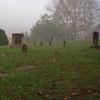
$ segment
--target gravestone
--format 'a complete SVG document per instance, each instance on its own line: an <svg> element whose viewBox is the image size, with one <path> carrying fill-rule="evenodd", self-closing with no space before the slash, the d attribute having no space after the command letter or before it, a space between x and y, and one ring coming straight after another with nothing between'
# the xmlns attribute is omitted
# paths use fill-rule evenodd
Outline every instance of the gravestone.
<svg viewBox="0 0 100 100"><path fill-rule="evenodd" d="M64 39L63 44L64 48L66 45L66 41Z"/></svg>
<svg viewBox="0 0 100 100"><path fill-rule="evenodd" d="M93 31L93 37L92 44L91 48L95 48L100 49L100 47L98 43L99 39L99 32L95 31L94 33Z"/></svg>
<svg viewBox="0 0 100 100"><path fill-rule="evenodd" d="M99 46L98 45L99 33L95 31L94 33L93 31L93 46L95 47Z"/></svg>
<svg viewBox="0 0 100 100"><path fill-rule="evenodd" d="M52 42L50 40L49 43L50 47L52 44Z"/></svg>
<svg viewBox="0 0 100 100"><path fill-rule="evenodd" d="M91 48L95 48L100 49L99 40L100 28L100 24L96 24L98 25L95 25L93 29L94 31L92 35L93 36L92 39L92 44Z"/></svg>
<svg viewBox="0 0 100 100"><path fill-rule="evenodd" d="M21 47L22 42L23 40L24 34L19 33L15 33L13 34L12 35L12 46L15 47Z"/></svg>
<svg viewBox="0 0 100 100"><path fill-rule="evenodd" d="M24 43L23 43L21 48L22 52L23 53L27 53L28 49L27 45Z"/></svg>

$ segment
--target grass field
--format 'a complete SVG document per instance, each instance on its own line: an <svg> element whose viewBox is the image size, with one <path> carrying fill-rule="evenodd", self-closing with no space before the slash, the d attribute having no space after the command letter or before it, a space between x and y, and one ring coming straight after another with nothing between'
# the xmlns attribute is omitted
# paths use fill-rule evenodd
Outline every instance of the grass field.
<svg viewBox="0 0 100 100"><path fill-rule="evenodd" d="M12 48L8 46L2 47L0 47L0 100L100 100L100 50L98 49L91 49L89 43L79 42L75 42L71 43L67 43L65 48L61 44L57 44L52 46L46 45L42 47L38 45L34 46L29 46L28 52L26 55L22 54L20 49L16 48Z"/></svg>

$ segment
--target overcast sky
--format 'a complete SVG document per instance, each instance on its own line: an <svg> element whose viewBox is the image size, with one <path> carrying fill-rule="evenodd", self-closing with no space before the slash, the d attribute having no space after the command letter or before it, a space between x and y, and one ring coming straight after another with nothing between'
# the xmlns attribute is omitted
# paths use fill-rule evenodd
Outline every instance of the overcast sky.
<svg viewBox="0 0 100 100"><path fill-rule="evenodd" d="M7 34L15 33L16 32L29 31L30 29L34 24L39 17L39 16L45 12L45 8L49 3L50 0L0 0L0 28L4 29L5 30Z"/></svg>

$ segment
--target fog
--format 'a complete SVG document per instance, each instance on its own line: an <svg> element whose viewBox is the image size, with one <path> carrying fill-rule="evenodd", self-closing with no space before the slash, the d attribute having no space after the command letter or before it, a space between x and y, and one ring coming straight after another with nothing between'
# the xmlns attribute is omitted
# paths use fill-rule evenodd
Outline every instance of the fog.
<svg viewBox="0 0 100 100"><path fill-rule="evenodd" d="M46 11L45 8L49 3L50 0L0 0L0 28L4 29L9 36L12 33L25 31L29 31L30 29L35 23L38 19L40 15L44 13Z"/></svg>

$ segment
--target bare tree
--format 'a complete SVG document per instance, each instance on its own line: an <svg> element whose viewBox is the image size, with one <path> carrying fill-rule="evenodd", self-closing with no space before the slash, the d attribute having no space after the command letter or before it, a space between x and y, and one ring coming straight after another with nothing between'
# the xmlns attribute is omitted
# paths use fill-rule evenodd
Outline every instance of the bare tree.
<svg viewBox="0 0 100 100"><path fill-rule="evenodd" d="M70 39L74 39L78 38L79 40L80 36L81 36L85 38L86 38L87 35L91 29L92 25L93 26L95 22L95 20L98 16L98 12L95 0L53 0L53 6L51 11L52 11L53 18L54 18L56 23L61 24L64 26L65 32L65 36Z"/></svg>

